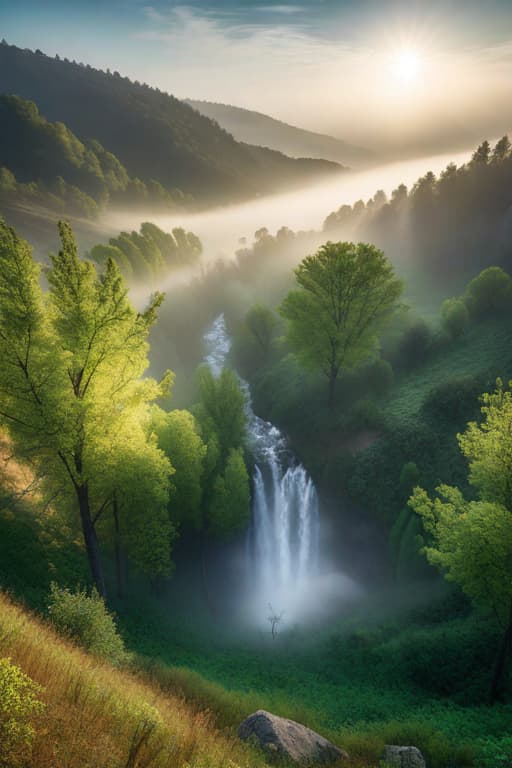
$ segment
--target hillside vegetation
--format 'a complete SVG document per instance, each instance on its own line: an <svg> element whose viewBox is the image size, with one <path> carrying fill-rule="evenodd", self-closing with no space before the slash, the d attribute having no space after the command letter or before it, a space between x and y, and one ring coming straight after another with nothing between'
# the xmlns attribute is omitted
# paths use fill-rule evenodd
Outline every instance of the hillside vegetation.
<svg viewBox="0 0 512 768"><path fill-rule="evenodd" d="M103 72L86 65L50 57L4 44L0 45L0 93L16 95L34 101L47 120L63 122L83 143L94 139L118 158L130 176L140 178L146 185L153 179L169 191L178 189L200 201L234 199L269 192L290 184L309 180L312 176L340 171L338 164L317 160L296 160L277 152L240 143L210 119L201 115L186 103L147 85L132 81L116 72Z"/></svg>
<svg viewBox="0 0 512 768"><path fill-rule="evenodd" d="M117 670L80 650L51 630L49 626L17 607L4 595L0 593L0 657L7 657L40 687L36 696L45 706L34 715L31 725L34 731L29 764L27 760L27 746L25 741L8 755L2 754L6 744L0 744L0 764L14 766L30 764L31 768L65 768L97 768L101 765L110 768L227 768L246 768L265 765L263 759L246 748L237 740L216 730L208 714L195 712L182 698L128 670Z"/></svg>
<svg viewBox="0 0 512 768"><path fill-rule="evenodd" d="M218 122L220 126L231 133L237 140L277 150L293 157L306 157L326 159L356 168L369 164L374 159L372 153L368 150L354 146L340 139L296 127L259 112L230 105L190 99L186 101L199 112Z"/></svg>

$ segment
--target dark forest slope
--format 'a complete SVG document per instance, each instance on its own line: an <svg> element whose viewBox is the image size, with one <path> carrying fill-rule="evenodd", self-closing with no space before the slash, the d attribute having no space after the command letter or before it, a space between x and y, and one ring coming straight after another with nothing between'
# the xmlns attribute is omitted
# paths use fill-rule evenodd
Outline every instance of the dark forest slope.
<svg viewBox="0 0 512 768"><path fill-rule="evenodd" d="M62 121L81 141L95 139L120 160L129 174L147 182L152 178L168 189L177 188L199 199L232 198L268 192L285 185L305 181L312 176L339 170L339 166L326 161L296 160L275 152L242 144L208 118L201 115L188 105L166 93L123 77L118 73L106 73L85 65L49 57L41 53L24 50L3 43L0 47L0 92L17 95L35 101L41 113L50 121Z"/></svg>

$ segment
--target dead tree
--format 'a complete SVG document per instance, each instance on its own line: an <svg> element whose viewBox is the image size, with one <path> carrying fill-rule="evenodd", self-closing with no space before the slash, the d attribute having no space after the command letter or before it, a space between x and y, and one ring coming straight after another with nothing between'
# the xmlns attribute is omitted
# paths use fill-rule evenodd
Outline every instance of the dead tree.
<svg viewBox="0 0 512 768"><path fill-rule="evenodd" d="M278 616L275 612L271 604L269 602L270 617L269 615L268 620L271 625L271 631L272 637L275 641L278 631L278 627L284 615L284 610Z"/></svg>

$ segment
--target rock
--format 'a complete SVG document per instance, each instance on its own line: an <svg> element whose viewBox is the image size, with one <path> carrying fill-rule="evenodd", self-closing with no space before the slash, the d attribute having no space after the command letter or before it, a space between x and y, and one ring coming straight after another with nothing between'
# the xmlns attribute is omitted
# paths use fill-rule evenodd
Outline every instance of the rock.
<svg viewBox="0 0 512 768"><path fill-rule="evenodd" d="M391 768L426 768L425 760L420 750L413 746L407 746L385 745L384 760L387 766Z"/></svg>
<svg viewBox="0 0 512 768"><path fill-rule="evenodd" d="M294 721L279 717L263 710L258 710L243 721L238 730L239 737L243 740L254 738L262 749L285 757L299 764L306 765L313 763L328 763L343 758L348 758L347 753L337 747L326 739L310 729Z"/></svg>

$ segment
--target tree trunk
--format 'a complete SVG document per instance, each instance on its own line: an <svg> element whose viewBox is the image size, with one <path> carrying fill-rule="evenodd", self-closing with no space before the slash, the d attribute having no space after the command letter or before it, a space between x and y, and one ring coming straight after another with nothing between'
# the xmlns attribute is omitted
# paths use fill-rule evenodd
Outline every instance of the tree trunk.
<svg viewBox="0 0 512 768"><path fill-rule="evenodd" d="M75 486L78 499L82 528L90 570L96 587L101 597L106 598L106 593L105 584L103 571L96 532L91 516L88 487L87 482L82 485Z"/></svg>
<svg viewBox="0 0 512 768"><path fill-rule="evenodd" d="M512 603L509 611L508 624L504 633L496 659L491 686L490 697L491 704L503 699L504 691L503 692L505 674L507 669L507 665L512 648Z"/></svg>
<svg viewBox="0 0 512 768"><path fill-rule="evenodd" d="M329 376L329 384L328 405L331 410L334 407L335 403L336 386L338 374L338 369L331 369Z"/></svg>
<svg viewBox="0 0 512 768"><path fill-rule="evenodd" d="M117 598L123 598L123 581L121 555L120 535L118 511L117 496L115 492L114 492L112 501L113 505L114 529L114 538L115 536L114 544L115 564L116 586Z"/></svg>

